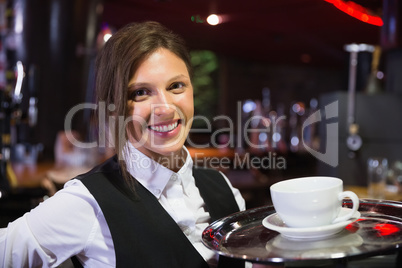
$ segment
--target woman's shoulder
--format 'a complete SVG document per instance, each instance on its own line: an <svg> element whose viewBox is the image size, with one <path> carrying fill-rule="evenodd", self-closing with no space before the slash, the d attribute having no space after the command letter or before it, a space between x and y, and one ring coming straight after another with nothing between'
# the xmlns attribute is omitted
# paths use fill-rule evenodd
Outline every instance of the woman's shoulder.
<svg viewBox="0 0 402 268"><path fill-rule="evenodd" d="M115 172L120 170L120 167L117 155L115 155L113 156L101 163L97 165L87 172L77 176L75 179L81 179L85 177L91 176L98 173L106 173Z"/></svg>

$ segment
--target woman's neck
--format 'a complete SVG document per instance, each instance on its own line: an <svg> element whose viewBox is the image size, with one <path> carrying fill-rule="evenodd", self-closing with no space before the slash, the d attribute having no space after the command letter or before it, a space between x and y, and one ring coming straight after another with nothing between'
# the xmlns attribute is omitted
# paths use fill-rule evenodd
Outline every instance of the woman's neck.
<svg viewBox="0 0 402 268"><path fill-rule="evenodd" d="M181 151L174 153L169 154L171 155L160 155L156 157L152 159L157 162L163 166L175 172L178 172L183 166L186 161L187 153L184 149L179 150Z"/></svg>
<svg viewBox="0 0 402 268"><path fill-rule="evenodd" d="M179 171L182 168L186 161L187 155L187 150L183 147L178 150L165 155L161 154L159 154L150 150L148 150L144 147L132 147L159 164L175 172ZM128 146L128 150L131 147L132 143Z"/></svg>

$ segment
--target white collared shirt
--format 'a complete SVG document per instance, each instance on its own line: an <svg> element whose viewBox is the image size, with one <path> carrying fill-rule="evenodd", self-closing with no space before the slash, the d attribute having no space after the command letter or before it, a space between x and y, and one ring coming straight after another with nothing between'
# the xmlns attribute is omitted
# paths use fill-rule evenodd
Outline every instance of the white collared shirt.
<svg viewBox="0 0 402 268"><path fill-rule="evenodd" d="M30 212L13 222L9 224L7 228L0 229L0 267L55 267L59 265L71 256L77 255L85 267L115 267L115 256L112 238L103 214L97 202L80 180L75 179L66 183L65 187ZM182 168L176 173L153 161L134 148L129 148L131 161L127 161L128 171L147 189L154 194L164 208L177 223L196 249L212 267L216 265L217 254L203 245L201 241L201 234L210 222L209 213L205 211L205 205L196 186L192 171L193 162L187 150L187 156L186 161ZM245 210L245 203L238 190L232 187L229 180L225 177L241 210Z"/></svg>

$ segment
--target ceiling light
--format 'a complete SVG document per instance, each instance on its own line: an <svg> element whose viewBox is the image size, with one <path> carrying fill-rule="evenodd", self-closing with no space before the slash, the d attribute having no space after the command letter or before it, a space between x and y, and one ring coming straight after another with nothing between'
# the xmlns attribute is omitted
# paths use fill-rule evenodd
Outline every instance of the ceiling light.
<svg viewBox="0 0 402 268"><path fill-rule="evenodd" d="M221 20L220 16L219 16L215 14L212 14L208 16L207 19L208 24L212 25L216 25L220 23L221 21Z"/></svg>
<svg viewBox="0 0 402 268"><path fill-rule="evenodd" d="M111 33L106 33L103 38L104 42L107 42L108 40L112 35Z"/></svg>
<svg viewBox="0 0 402 268"><path fill-rule="evenodd" d="M374 14L369 10L358 4L352 1L336 0L323 0L330 3L334 5L335 7L349 15L366 23L367 23L378 26L382 26L383 22L381 17Z"/></svg>

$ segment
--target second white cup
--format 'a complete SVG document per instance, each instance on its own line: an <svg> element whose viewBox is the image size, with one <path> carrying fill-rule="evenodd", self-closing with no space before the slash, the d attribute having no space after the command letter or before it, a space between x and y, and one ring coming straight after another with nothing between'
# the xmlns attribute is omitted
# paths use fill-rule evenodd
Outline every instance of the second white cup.
<svg viewBox="0 0 402 268"><path fill-rule="evenodd" d="M359 207L359 199L355 193L350 191L343 191L343 181L339 178L320 176L308 177L285 180L274 184L270 188L271 196L274 207L280 217L288 227L300 228L324 226L348 220L353 217ZM347 197L352 200L353 206L348 213L339 217L342 206L342 200Z"/></svg>

